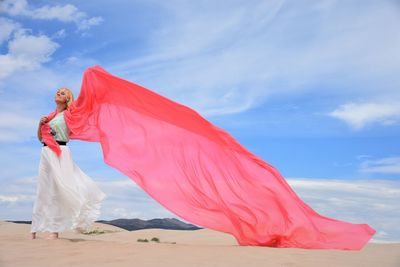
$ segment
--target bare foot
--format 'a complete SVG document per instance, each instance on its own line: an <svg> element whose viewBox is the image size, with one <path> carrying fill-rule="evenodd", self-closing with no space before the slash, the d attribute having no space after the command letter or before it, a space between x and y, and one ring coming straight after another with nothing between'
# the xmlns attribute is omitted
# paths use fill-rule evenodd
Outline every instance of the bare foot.
<svg viewBox="0 0 400 267"><path fill-rule="evenodd" d="M31 232L29 238L32 239L36 239L36 232L32 232L32 234Z"/></svg>
<svg viewBox="0 0 400 267"><path fill-rule="evenodd" d="M55 233L51 233L47 238L46 236L46 239L51 240L59 239L58 238L58 233L57 232L53 232Z"/></svg>

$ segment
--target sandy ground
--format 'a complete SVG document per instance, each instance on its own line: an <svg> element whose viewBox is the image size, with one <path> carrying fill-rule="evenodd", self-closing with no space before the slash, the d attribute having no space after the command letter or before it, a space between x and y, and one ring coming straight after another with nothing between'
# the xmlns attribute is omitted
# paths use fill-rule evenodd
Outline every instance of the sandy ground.
<svg viewBox="0 0 400 267"><path fill-rule="evenodd" d="M82 234L77 234L71 231L60 233L59 240L47 240L48 233L38 233L36 240L28 240L30 225L0 221L0 267L26 267L97 266L113 266L117 267L132 266L148 267L146 266L180 267L205 266L209 267L264 266L289 266L322 267L338 266L342 267L357 266L400 267L400 244L386 244L370 243L360 251L320 250L276 248L249 246L238 246L235 240L231 235L207 229L192 231L186 231L155 229L140 230L130 232L117 227L98 223L94 223L93 230L106 231L106 233ZM150 240L146 243L136 241L145 238ZM158 237L159 242L149 241L154 237Z"/></svg>

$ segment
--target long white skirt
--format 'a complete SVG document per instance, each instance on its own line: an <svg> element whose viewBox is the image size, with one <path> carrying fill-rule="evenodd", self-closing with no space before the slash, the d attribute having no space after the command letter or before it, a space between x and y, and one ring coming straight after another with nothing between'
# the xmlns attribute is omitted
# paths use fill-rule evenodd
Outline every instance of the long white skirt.
<svg viewBox="0 0 400 267"><path fill-rule="evenodd" d="M101 202L106 198L106 194L100 190L96 183L75 164L72 159L69 147L61 145L61 156L59 157L47 146L42 147L39 169L36 197L33 209L32 219L31 232L60 232L66 230L73 230L76 232L81 232L89 229L100 214Z"/></svg>

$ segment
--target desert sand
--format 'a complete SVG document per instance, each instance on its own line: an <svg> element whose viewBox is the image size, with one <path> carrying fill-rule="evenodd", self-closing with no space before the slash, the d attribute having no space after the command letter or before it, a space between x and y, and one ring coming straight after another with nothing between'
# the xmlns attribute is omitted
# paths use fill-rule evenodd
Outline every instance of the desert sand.
<svg viewBox="0 0 400 267"><path fill-rule="evenodd" d="M204 229L192 231L153 229L140 230L131 232L114 226L98 223L93 224L94 232L90 234L76 233L72 231L61 232L58 240L47 240L48 233L38 233L36 239L30 241L29 236L30 225L0 221L0 267L33 267L94 266L98 267L105 266L123 267L128 266L188 267L215 266L221 267L250 266L304 266L310 267L351 266L359 266L400 267L400 243L390 244L369 243L361 251L321 250L261 247L255 246L238 246L233 236L208 229ZM138 239L146 239L150 242L139 242ZM158 242L150 240L154 237L159 238Z"/></svg>

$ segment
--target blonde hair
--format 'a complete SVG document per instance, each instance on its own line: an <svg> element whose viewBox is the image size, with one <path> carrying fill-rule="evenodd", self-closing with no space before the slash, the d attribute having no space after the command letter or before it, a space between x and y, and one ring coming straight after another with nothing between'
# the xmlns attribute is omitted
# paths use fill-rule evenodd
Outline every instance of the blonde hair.
<svg viewBox="0 0 400 267"><path fill-rule="evenodd" d="M58 89L58 91L61 90L65 90L67 99L66 105L66 109L68 109L72 102L74 101L74 97L72 92L69 88L65 87L62 87Z"/></svg>

